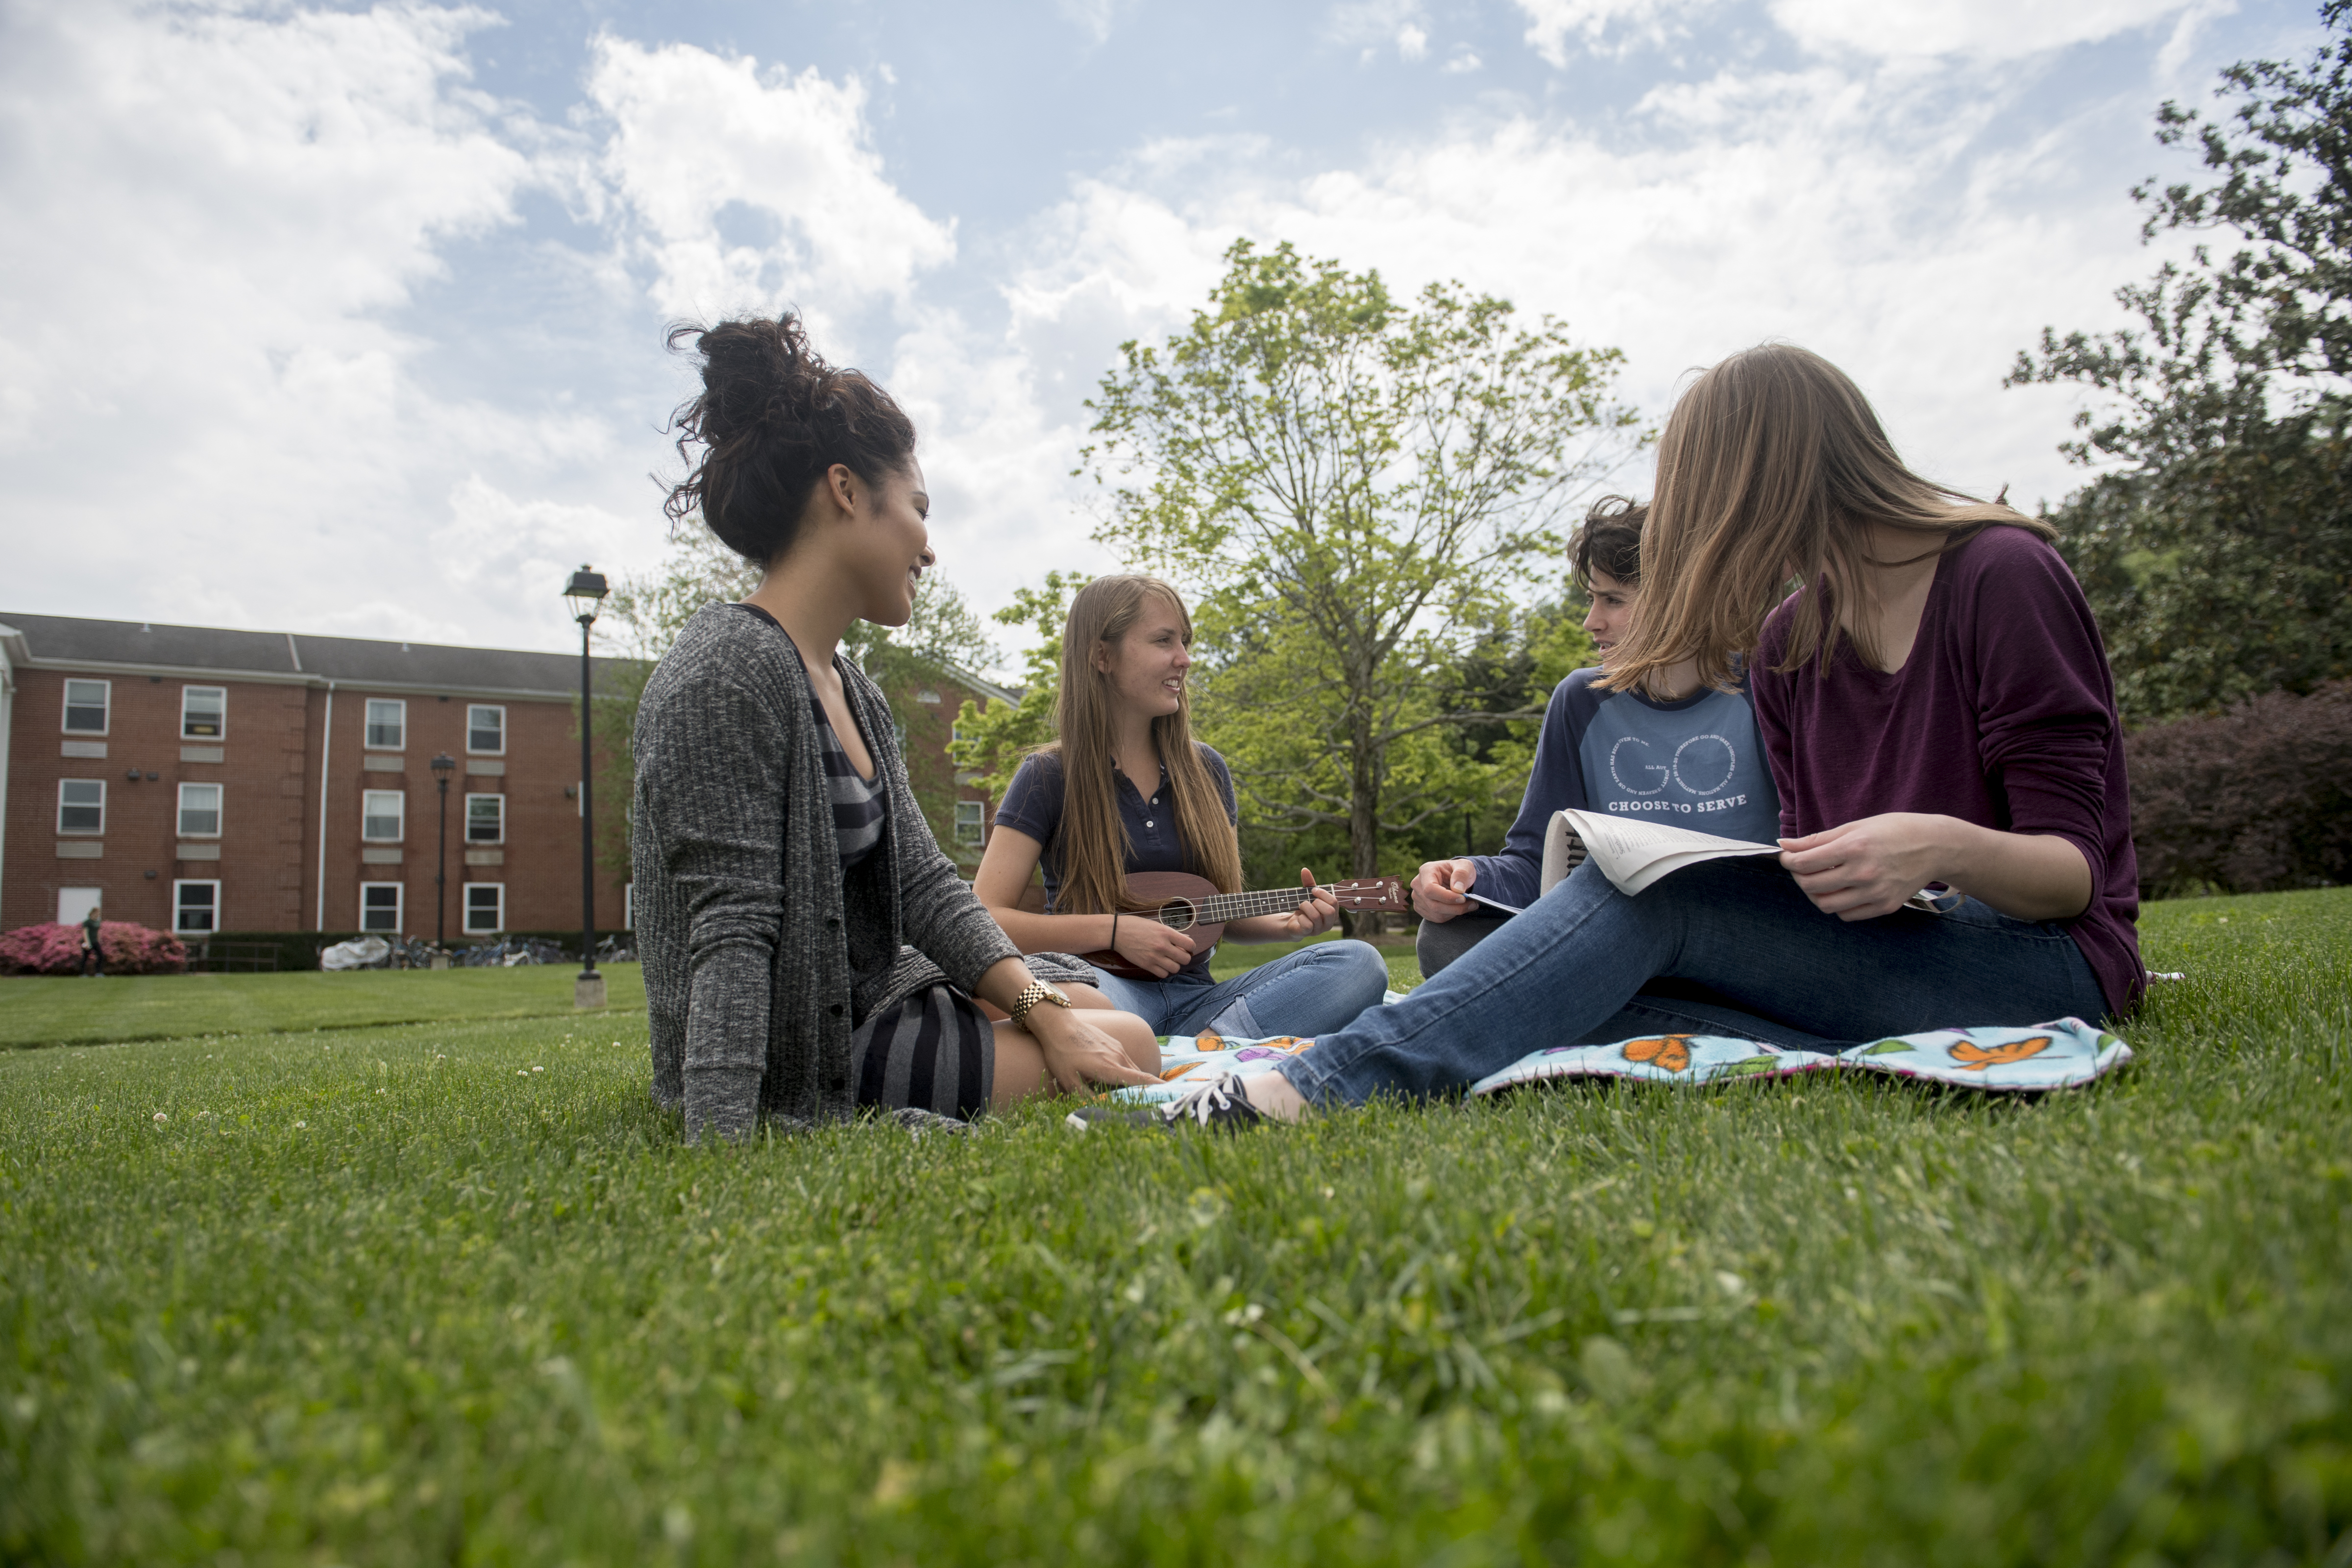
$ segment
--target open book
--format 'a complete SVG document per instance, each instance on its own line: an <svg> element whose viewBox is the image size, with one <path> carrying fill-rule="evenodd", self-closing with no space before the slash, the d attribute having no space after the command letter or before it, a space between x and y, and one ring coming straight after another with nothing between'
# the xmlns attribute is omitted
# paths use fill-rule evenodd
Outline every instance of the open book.
<svg viewBox="0 0 2352 1568"><path fill-rule="evenodd" d="M1615 888L1629 895L1636 895L1673 871L1705 861L1738 856L1779 855L1780 846L1731 839L1650 821L1619 818L1587 811L1565 810L1555 813L1548 828L1539 886L1546 892L1590 857Z"/></svg>
<svg viewBox="0 0 2352 1568"><path fill-rule="evenodd" d="M1657 823L1620 819L1587 811L1565 810L1555 813L1548 829L1540 876L1539 891L1546 892L1590 858L1615 888L1634 896L1672 872L1705 861L1738 856L1779 855L1779 846L1734 840ZM1962 901L1962 896L1939 883L1913 893L1904 907L1927 913L1944 915Z"/></svg>

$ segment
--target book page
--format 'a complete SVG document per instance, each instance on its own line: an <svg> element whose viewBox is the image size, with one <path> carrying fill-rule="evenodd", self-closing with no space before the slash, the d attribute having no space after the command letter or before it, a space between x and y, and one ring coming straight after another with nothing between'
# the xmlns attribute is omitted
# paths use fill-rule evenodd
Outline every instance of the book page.
<svg viewBox="0 0 2352 1568"><path fill-rule="evenodd" d="M1636 895L1662 878L1686 866L1727 857L1780 854L1779 846L1730 839L1651 821L1620 818L1586 811L1564 811L1555 815L1552 835L1548 835L1546 867L1548 882L1553 858L1551 837L1577 837L1613 886L1629 895ZM1574 853L1571 847L1563 846L1563 876Z"/></svg>

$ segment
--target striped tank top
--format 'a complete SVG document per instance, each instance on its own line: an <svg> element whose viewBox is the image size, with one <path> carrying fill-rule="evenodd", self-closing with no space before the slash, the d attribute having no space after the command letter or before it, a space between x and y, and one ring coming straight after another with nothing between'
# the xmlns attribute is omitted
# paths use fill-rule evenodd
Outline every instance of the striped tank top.
<svg viewBox="0 0 2352 1568"><path fill-rule="evenodd" d="M793 658L802 664L803 681L810 689L810 705L824 759L824 770L832 810L841 871L845 875L870 857L880 843L887 816L886 787L876 758L877 774L871 782L858 775L808 678L806 667L788 633L782 638ZM771 615L757 606L739 603L736 606L782 630ZM866 747L869 757L876 757L870 742Z"/></svg>

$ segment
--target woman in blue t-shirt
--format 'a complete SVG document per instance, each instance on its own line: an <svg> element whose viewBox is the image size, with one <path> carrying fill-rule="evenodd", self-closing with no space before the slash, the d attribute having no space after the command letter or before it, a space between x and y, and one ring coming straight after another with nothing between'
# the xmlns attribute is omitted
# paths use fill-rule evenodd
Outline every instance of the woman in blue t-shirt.
<svg viewBox="0 0 2352 1568"><path fill-rule="evenodd" d="M1520 811L1499 854L1423 863L1412 886L1412 902L1423 918L1417 946L1422 974L1433 976L1538 898L1546 833L1555 814L1563 809L1604 812L1757 843L1774 843L1780 830L1779 800L1743 675L1736 690L1718 690L1698 680L1694 666L1669 672L1670 698L1601 686L1599 667L1575 670L1559 682L1549 700ZM1604 658L1632 628L1640 588L1642 533L1648 508L1611 496L1592 507L1569 553L1571 575L1591 600L1584 626Z"/></svg>
<svg viewBox="0 0 2352 1568"><path fill-rule="evenodd" d="M1310 1036L1339 1027L1383 998L1389 976L1379 952L1359 941L1318 943L1220 984L1209 974L1210 950L1198 950L1190 936L1135 912L1145 906L1128 891L1129 874L1188 871L1226 893L1242 890L1235 796L1228 767L1213 749L1191 738L1186 683L1192 624L1174 588L1149 576L1099 578L1078 593L1066 622L1056 719L1060 740L1025 759L1001 801L973 890L1023 952L1113 951L1156 979L1127 979L1095 966L1095 984L1116 1008L1142 1016L1162 1036L1212 1031L1228 1037ZM1296 911L1226 922L1224 936L1243 942L1297 941L1328 930L1338 912L1328 894L1305 893ZM1043 860L1046 910L1024 910L1021 899Z"/></svg>

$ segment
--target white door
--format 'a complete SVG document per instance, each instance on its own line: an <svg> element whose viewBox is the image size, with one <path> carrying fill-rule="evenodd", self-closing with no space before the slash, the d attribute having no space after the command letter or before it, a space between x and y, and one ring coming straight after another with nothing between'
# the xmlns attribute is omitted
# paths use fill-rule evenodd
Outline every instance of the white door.
<svg viewBox="0 0 2352 1568"><path fill-rule="evenodd" d="M97 888L64 888L58 891L57 922L61 925L71 926L79 924L92 908L101 903L101 889Z"/></svg>

